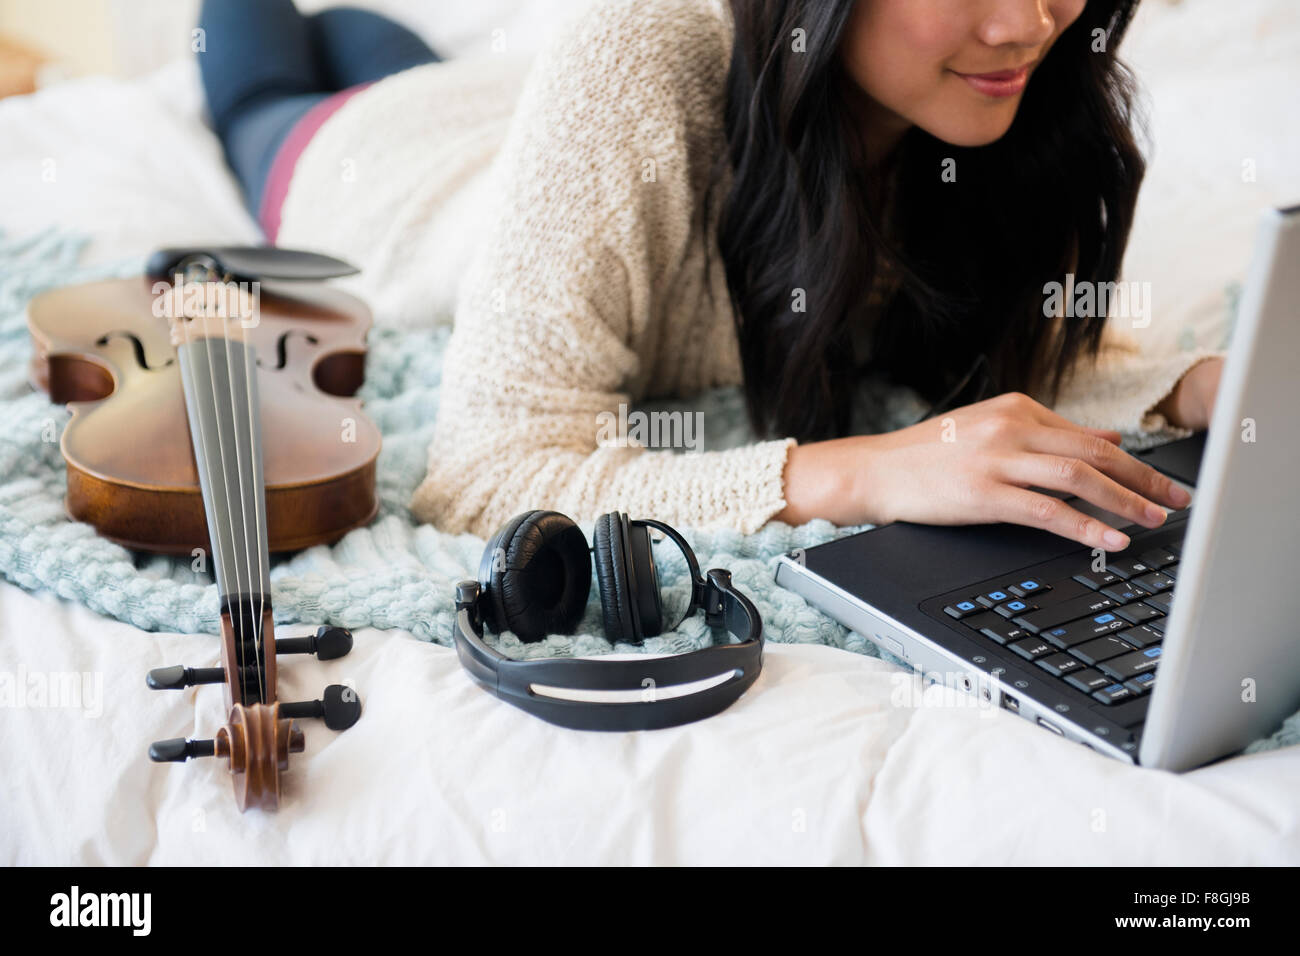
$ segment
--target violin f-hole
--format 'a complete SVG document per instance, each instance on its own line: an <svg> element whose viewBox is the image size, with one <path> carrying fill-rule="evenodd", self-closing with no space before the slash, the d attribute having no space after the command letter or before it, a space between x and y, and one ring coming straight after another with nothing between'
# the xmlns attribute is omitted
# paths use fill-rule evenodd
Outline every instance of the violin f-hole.
<svg viewBox="0 0 1300 956"><path fill-rule="evenodd" d="M134 333L119 330L115 330L102 335L96 342L97 346L102 348L115 338L119 338L129 341L132 345L137 365L141 370L154 371L173 365L175 360L174 355L159 365L151 366L148 362L144 345Z"/></svg>
<svg viewBox="0 0 1300 956"><path fill-rule="evenodd" d="M287 342L291 336L300 335L311 345L319 345L319 339L312 334L295 330L282 333L276 340L276 353L277 359L276 364L271 367L275 370L283 370L287 364ZM257 361L260 367L266 367L259 357Z"/></svg>

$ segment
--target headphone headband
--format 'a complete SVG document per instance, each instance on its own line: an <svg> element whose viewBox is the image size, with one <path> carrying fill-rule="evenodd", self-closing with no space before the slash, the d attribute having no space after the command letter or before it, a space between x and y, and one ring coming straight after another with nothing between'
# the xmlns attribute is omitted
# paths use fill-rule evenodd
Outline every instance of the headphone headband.
<svg viewBox="0 0 1300 956"><path fill-rule="evenodd" d="M616 731L663 728L696 721L721 712L742 695L757 678L762 666L762 621L753 603L733 586L729 571L711 568L706 579L701 578L696 557L679 533L661 522L645 519L636 522L660 529L683 549L692 576L692 600L686 616L701 608L710 627L724 629L741 640L678 655L630 660L512 659L489 647L482 638L483 622L479 605L483 595L479 581L467 580L457 585L455 639L458 658L474 680L495 696L549 722L574 729ZM579 690L638 691L648 692L650 699L627 704L572 700L537 693L533 685ZM658 688L687 684L731 672L727 679L701 691L657 700Z"/></svg>

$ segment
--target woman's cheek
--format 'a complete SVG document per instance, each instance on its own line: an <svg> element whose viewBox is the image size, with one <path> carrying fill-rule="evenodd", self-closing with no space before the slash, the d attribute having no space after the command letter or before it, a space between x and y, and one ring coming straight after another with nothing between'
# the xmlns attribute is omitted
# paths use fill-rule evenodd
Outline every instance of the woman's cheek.
<svg viewBox="0 0 1300 956"><path fill-rule="evenodd" d="M1056 23L1056 35L1058 36L1081 16L1086 6L1086 0L1053 0L1050 9L1051 14Z"/></svg>

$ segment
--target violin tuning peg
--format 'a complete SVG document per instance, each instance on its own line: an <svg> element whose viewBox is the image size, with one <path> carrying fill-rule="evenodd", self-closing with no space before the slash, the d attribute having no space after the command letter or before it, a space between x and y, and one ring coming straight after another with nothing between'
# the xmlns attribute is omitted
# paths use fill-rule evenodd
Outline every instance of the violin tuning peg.
<svg viewBox="0 0 1300 956"><path fill-rule="evenodd" d="M147 683L150 688L158 690L174 690L200 684L223 683L226 678L224 668L190 668L178 665L174 666L154 669L147 674Z"/></svg>
<svg viewBox="0 0 1300 956"><path fill-rule="evenodd" d="M335 626L321 626L314 636L317 657L321 660L328 660L340 658L348 654L353 646L353 637L349 629Z"/></svg>
<svg viewBox="0 0 1300 956"><path fill-rule="evenodd" d="M215 752L215 741L211 739L204 740L196 739L175 738L155 742L150 745L149 752L150 759L155 762L184 762L188 759L213 756Z"/></svg>
<svg viewBox="0 0 1300 956"><path fill-rule="evenodd" d="M297 654L304 653L315 654L319 660L330 660L339 658L349 653L353 645L352 633L346 628L325 625L320 627L313 636L279 639L276 643L276 649L278 654Z"/></svg>
<svg viewBox="0 0 1300 956"><path fill-rule="evenodd" d="M298 718L321 718L329 729L339 731L346 730L356 723L361 713L361 700L353 689L344 685L334 684L326 687L322 699L319 700L280 704L280 715L291 719Z"/></svg>

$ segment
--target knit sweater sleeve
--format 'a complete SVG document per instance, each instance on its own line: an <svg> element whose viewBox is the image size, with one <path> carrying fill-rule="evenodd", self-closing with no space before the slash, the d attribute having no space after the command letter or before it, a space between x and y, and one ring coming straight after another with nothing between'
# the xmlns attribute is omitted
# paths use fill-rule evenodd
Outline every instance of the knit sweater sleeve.
<svg viewBox="0 0 1300 956"><path fill-rule="evenodd" d="M412 499L412 513L444 530L487 536L512 515L531 508L555 509L583 522L612 509L689 526L725 525L749 534L783 508L783 470L792 439L761 442L726 451L684 452L646 448L630 441L601 442L602 426L645 387L645 350L680 348L681 343L661 342L654 309L684 256L703 166L714 157L697 155L704 110L716 103L722 77L713 61L724 61L717 21L696 1L640 3L605 0L564 28L539 56L521 95L515 120L494 170L502 186L487 237L464 280L444 365L440 403L425 478ZM647 155L655 157L654 177L644 176Z"/></svg>
<svg viewBox="0 0 1300 956"><path fill-rule="evenodd" d="M1170 394L1186 372L1200 362L1224 353L1201 349L1183 352L1157 354L1143 351L1134 336L1112 324L1106 327L1096 359L1081 360L1066 378L1054 407L1055 411L1076 424L1119 431L1128 447L1141 448L1190 435L1192 431L1171 424L1155 408Z"/></svg>

